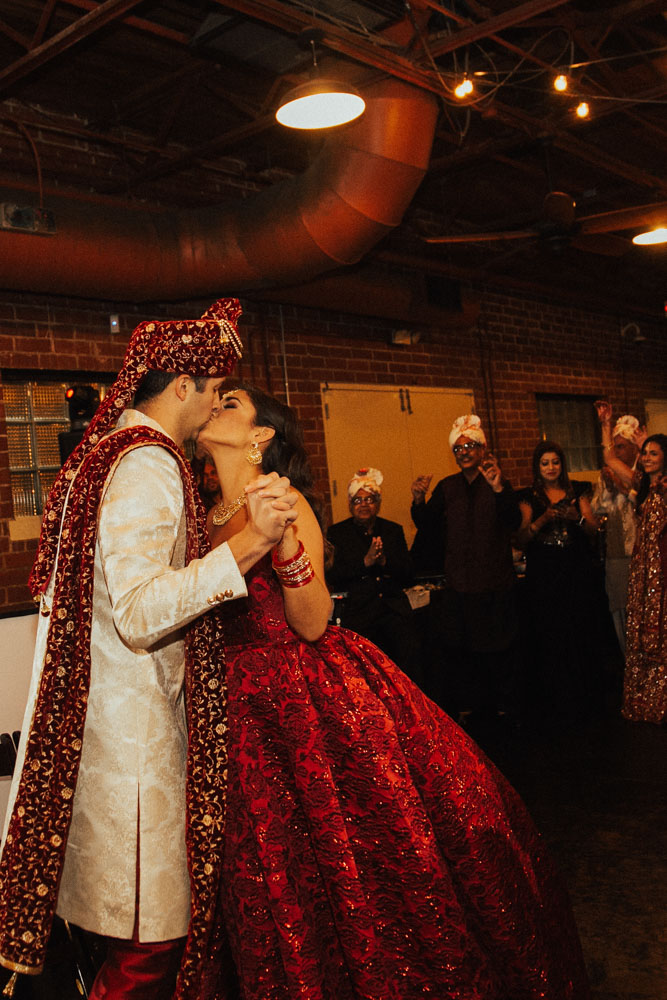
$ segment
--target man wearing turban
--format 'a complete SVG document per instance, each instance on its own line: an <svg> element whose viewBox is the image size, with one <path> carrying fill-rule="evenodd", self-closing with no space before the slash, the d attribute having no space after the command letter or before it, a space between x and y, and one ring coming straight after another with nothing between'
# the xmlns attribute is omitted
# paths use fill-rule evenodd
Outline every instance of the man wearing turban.
<svg viewBox="0 0 667 1000"><path fill-rule="evenodd" d="M331 590L346 592L341 613L341 624L373 641L414 680L419 680L418 638L413 621L413 612L404 589L413 583L413 570L402 526L379 516L382 494L383 475L379 470L370 467L360 469L350 481L348 489L350 517L330 526L327 535L334 548L332 565L327 569L327 581Z"/></svg>
<svg viewBox="0 0 667 1000"><path fill-rule="evenodd" d="M171 998L187 932L183 980L198 962L205 945L224 819L225 690L219 663L222 636L213 610L223 602L247 594L242 574L273 546L294 515L288 481L265 476L249 501L249 532L209 552L203 513L181 445L195 437L219 405L219 386L241 353L236 323L241 311L237 299L217 301L198 321L142 322L131 338L121 371L79 444L59 473L46 505L38 553L29 584L41 607L32 683L9 807L0 872L0 963L17 974L41 972L54 913L109 940L109 954L96 979L90 998Z"/></svg>
<svg viewBox="0 0 667 1000"><path fill-rule="evenodd" d="M483 717L501 710L517 710L512 698L515 682L517 617L515 603L515 577L512 560L511 535L520 525L521 515L510 484L502 475L496 459L486 451L486 438L478 416L469 414L456 418L448 439L460 472L438 482L427 503L425 499L431 476L421 476L413 483L411 515L418 530L411 554L428 553L429 566L418 564L444 575L444 587L432 595L430 606L430 653L426 667L431 673L429 694L452 714L473 712Z"/></svg>

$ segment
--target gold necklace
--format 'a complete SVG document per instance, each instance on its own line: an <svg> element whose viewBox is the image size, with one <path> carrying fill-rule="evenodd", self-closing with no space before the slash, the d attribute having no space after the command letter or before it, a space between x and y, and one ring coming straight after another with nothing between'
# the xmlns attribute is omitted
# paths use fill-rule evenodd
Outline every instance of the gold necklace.
<svg viewBox="0 0 667 1000"><path fill-rule="evenodd" d="M246 506L247 500L247 496L244 492L231 503L227 505L220 503L213 508L212 520L214 525L221 526L229 522L234 515L241 509Z"/></svg>

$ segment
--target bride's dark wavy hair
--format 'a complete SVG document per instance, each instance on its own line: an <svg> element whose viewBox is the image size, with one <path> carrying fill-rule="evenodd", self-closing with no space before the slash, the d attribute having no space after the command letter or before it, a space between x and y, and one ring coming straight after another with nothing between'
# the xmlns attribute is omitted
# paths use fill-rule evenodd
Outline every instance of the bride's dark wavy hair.
<svg viewBox="0 0 667 1000"><path fill-rule="evenodd" d="M256 412L255 422L256 426L269 426L276 432L263 452L262 469L263 473L276 472L282 476L287 476L294 487L302 493L314 511L323 533L326 532L322 496L315 490L314 479L309 458L304 445L302 427L294 411L287 405L250 384L242 383L235 386L248 395Z"/></svg>

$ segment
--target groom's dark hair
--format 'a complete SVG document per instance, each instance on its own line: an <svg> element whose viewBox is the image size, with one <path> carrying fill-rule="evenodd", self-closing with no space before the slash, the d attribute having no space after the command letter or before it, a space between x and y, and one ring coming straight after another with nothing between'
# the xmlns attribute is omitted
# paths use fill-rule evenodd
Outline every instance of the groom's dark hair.
<svg viewBox="0 0 667 1000"><path fill-rule="evenodd" d="M157 397L178 377L179 373L150 370L144 376L135 393L133 401L134 407L139 406ZM197 392L203 392L209 376L191 376L194 382Z"/></svg>

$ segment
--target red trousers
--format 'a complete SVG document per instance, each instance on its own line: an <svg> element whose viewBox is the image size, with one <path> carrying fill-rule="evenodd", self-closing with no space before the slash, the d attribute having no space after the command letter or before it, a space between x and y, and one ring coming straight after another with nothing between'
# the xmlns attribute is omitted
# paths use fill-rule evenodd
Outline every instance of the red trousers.
<svg viewBox="0 0 667 1000"><path fill-rule="evenodd" d="M95 980L89 1000L172 1000L181 958L186 938L150 943L137 941L136 936L131 940L108 938L108 950L106 959Z"/></svg>
<svg viewBox="0 0 667 1000"><path fill-rule="evenodd" d="M172 1000L186 937L157 942L139 942L139 908L140 874L138 839L137 844L135 918L132 940L107 937L108 946L107 957L96 977L88 1000Z"/></svg>

